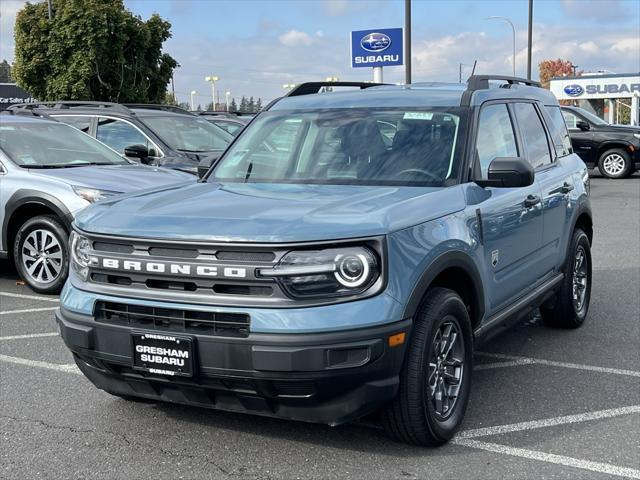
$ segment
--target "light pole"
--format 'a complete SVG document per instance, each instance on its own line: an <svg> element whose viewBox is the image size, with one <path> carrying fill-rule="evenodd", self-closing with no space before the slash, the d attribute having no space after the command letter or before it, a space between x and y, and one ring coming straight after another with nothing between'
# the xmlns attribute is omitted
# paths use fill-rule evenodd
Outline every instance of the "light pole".
<svg viewBox="0 0 640 480"><path fill-rule="evenodd" d="M231 91L226 91L225 93L226 107L226 111L229 112L229 98L231 94Z"/></svg>
<svg viewBox="0 0 640 480"><path fill-rule="evenodd" d="M516 32L515 27L511 20L506 17L500 16L491 16L486 18L489 20L492 19L499 19L508 22L512 29L513 49L513 76L516 77Z"/></svg>
<svg viewBox="0 0 640 480"><path fill-rule="evenodd" d="M191 106L191 110L194 111L195 111L194 100L194 95L198 94L197 93L197 91L193 90L190 92Z"/></svg>
<svg viewBox="0 0 640 480"><path fill-rule="evenodd" d="M216 109L215 86L215 82L220 80L221 79L217 76L207 76L206 78L205 76L205 81L210 82L212 86L212 110L215 111Z"/></svg>

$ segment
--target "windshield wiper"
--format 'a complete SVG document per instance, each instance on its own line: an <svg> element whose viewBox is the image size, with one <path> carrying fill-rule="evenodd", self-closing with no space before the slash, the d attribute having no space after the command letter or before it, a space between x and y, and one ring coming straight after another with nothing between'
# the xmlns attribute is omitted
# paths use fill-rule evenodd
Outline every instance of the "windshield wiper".
<svg viewBox="0 0 640 480"><path fill-rule="evenodd" d="M200 153L211 152L217 150L214 148L210 148L212 149L203 150L199 150L181 149L175 149L178 151L188 153Z"/></svg>
<svg viewBox="0 0 640 480"><path fill-rule="evenodd" d="M115 163L97 162L88 162L84 163L80 163L60 164L48 164L26 165L20 165L24 168L35 169L43 169L66 168L71 168L87 166L102 165L119 165Z"/></svg>

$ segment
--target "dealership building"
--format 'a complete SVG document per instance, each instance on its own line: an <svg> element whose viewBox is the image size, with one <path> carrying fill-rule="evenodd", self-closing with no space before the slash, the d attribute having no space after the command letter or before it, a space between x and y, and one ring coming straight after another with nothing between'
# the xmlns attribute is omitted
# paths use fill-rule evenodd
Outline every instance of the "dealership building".
<svg viewBox="0 0 640 480"><path fill-rule="evenodd" d="M550 83L550 89L559 100L569 100L574 104L593 112L611 124L621 124L640 125L640 73L624 74L612 74L586 73L581 76L573 77L563 77L553 78Z"/></svg>

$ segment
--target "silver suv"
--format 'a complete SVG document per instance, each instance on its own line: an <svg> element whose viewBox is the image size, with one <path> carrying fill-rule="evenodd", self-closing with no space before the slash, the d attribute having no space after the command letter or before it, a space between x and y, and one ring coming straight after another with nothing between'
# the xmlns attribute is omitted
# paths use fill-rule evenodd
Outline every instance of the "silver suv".
<svg viewBox="0 0 640 480"><path fill-rule="evenodd" d="M61 289L68 272L68 234L73 217L87 205L115 194L185 182L194 182L194 176L183 172L133 163L103 144L74 128L56 121L20 115L1 115L0 121L0 258L12 258L20 276L34 290L41 293L56 293Z"/></svg>

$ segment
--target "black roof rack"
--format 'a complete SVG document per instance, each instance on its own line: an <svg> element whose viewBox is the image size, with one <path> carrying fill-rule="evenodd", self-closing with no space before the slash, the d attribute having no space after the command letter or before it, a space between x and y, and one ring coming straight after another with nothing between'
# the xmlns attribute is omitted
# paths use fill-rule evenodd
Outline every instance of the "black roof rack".
<svg viewBox="0 0 640 480"><path fill-rule="evenodd" d="M186 114L192 115L192 113L185 109L175 105L153 104L128 103L123 105L128 108L158 110L163 111L167 111L175 113Z"/></svg>
<svg viewBox="0 0 640 480"><path fill-rule="evenodd" d="M354 82L346 81L319 81L317 82L308 82L302 83L296 86L285 95L285 97L299 96L303 95L314 94L318 94L323 87L359 87L360 89L364 89L377 86L390 85L382 83Z"/></svg>
<svg viewBox="0 0 640 480"><path fill-rule="evenodd" d="M480 90L489 88L489 81L495 80L496 81L502 81L509 85L515 84L519 84L536 87L541 87L541 83L523 78L518 77L495 75L472 75L467 81L467 89L471 91Z"/></svg>
<svg viewBox="0 0 640 480"><path fill-rule="evenodd" d="M76 108L99 108L110 109L122 112L131 113L127 107L121 104L110 102L88 101L43 101L41 102L33 102L13 105L7 108L10 110L21 110L49 108L65 109Z"/></svg>
<svg viewBox="0 0 640 480"><path fill-rule="evenodd" d="M41 110L37 109L20 109L18 108L14 109L10 107L14 106L18 106L18 104L14 104L16 105L12 105L0 113L0 114L5 115L13 115L32 116L54 120L56 119L45 113Z"/></svg>

